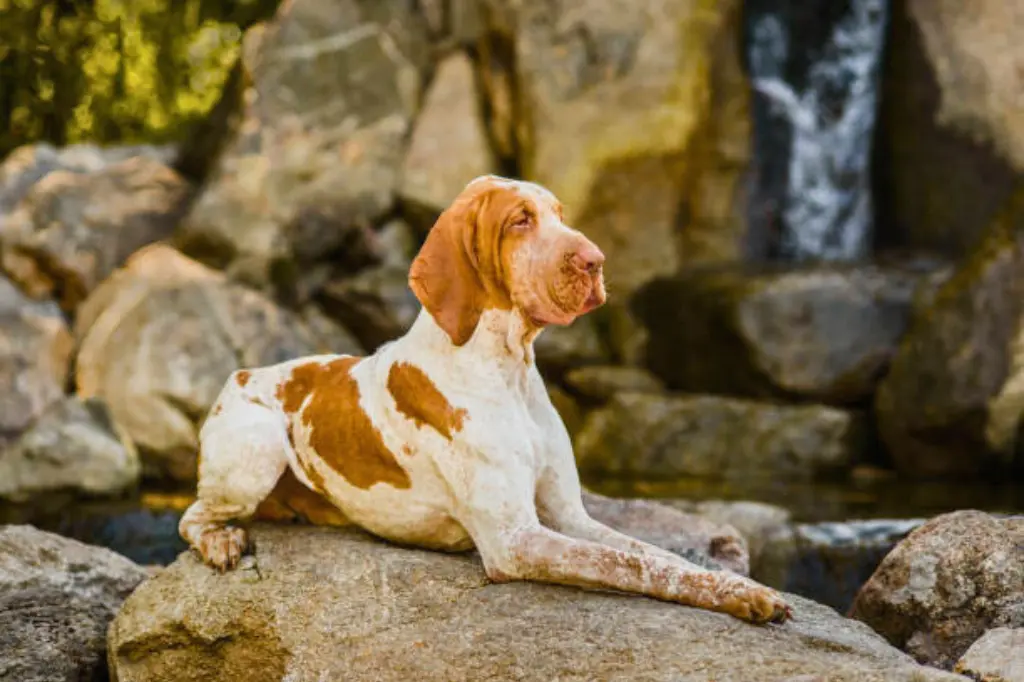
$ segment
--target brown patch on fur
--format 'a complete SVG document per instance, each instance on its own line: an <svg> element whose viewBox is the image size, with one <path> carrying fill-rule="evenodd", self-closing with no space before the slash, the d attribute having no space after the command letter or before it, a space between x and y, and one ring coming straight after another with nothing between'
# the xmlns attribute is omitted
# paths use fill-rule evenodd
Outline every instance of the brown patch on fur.
<svg viewBox="0 0 1024 682"><path fill-rule="evenodd" d="M247 370L241 370L235 373L236 380L239 386L244 388L250 380L251 376L251 372Z"/></svg>
<svg viewBox="0 0 1024 682"><path fill-rule="evenodd" d="M223 406L219 403L215 405L211 411L211 415L214 416L221 414L223 410Z"/></svg>
<svg viewBox="0 0 1024 682"><path fill-rule="evenodd" d="M359 404L360 395L358 385L351 375L352 368L359 362L359 358L345 356L326 363L312 362L294 367L290 378L278 385L277 394L285 412L295 419L301 407L301 420L309 431L309 445L327 464L355 487L367 489L376 483L386 483L405 490L412 485L409 476L384 444L379 432Z"/></svg>
<svg viewBox="0 0 1024 682"><path fill-rule="evenodd" d="M453 408L429 377L417 366L402 362L396 362L391 367L388 375L387 388L395 401L397 410L415 423L419 428L425 424L431 427L450 441L454 432L460 431L468 412L463 408Z"/></svg>
<svg viewBox="0 0 1024 682"><path fill-rule="evenodd" d="M506 227L523 218L536 220L537 209L530 201L511 188L482 181L467 189L444 211L430 231L410 270L409 282L414 294L456 346L464 345L473 335L484 309L511 310L512 304L507 277L512 253L516 242L522 235L506 235Z"/></svg>
<svg viewBox="0 0 1024 682"><path fill-rule="evenodd" d="M332 526L346 526L352 524L340 510L318 493L309 489L298 480L291 470L287 469L279 480L271 494L258 505L255 515L256 520L310 523L315 525ZM315 485L317 480L310 477Z"/></svg>

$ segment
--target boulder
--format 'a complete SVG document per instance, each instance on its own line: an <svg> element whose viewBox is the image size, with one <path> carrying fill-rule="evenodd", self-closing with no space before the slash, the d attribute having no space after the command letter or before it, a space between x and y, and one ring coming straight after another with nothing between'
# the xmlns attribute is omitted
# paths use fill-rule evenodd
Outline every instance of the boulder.
<svg viewBox="0 0 1024 682"><path fill-rule="evenodd" d="M557 385L552 383L545 383L550 400L561 418L571 438L575 438L581 427L584 419L584 411L575 398Z"/></svg>
<svg viewBox="0 0 1024 682"><path fill-rule="evenodd" d="M23 431L44 412L46 408L63 396L68 374L73 341L59 307L53 301L37 301L28 298L0 273L0 448Z"/></svg>
<svg viewBox="0 0 1024 682"><path fill-rule="evenodd" d="M974 510L965 510L937 516L915 530L888 555L859 593L849 615L869 624L893 644L905 650L920 662L949 669L979 637L991 627L1024 627L1024 516L1002 518Z"/></svg>
<svg viewBox="0 0 1024 682"><path fill-rule="evenodd" d="M834 680L962 680L959 676L919 666L865 627L811 601L788 595L797 618L781 627L755 627L723 615L639 597L528 583L490 584L476 557L394 547L352 529L254 527L256 554L239 569L222 575L205 567L189 553L133 592L110 628L108 642L112 674L120 682L155 680L244 680L248 682L319 679L457 681L493 679L546 680L640 679L651 680L769 680L819 676Z"/></svg>
<svg viewBox="0 0 1024 682"><path fill-rule="evenodd" d="M879 245L916 249L930 249L956 258L975 245L1019 181L1024 164L1024 117L1019 101L1019 66L1024 60L1024 47L1016 38L1024 28L1024 12L1018 0L994 3L983 0L893 0L883 73L874 168L881 223L878 233Z"/></svg>
<svg viewBox="0 0 1024 682"><path fill-rule="evenodd" d="M700 515L687 513L655 501L643 499L616 499L585 490L583 494L584 505L592 517L621 532L678 554L697 564L715 569L724 568L743 575L750 575L750 558L745 540L735 528Z"/></svg>
<svg viewBox="0 0 1024 682"><path fill-rule="evenodd" d="M51 405L30 428L8 447L0 452L0 499L23 502L39 496L71 491L86 496L117 495L134 487L140 475L140 464L135 448L125 432L114 423L105 404L97 399L82 400L76 397L66 397Z"/></svg>
<svg viewBox="0 0 1024 682"><path fill-rule="evenodd" d="M740 3L731 1L706 6L692 0L643 3L590 1L579 3L524 2L492 12L493 31L511 46L511 122L524 177L547 186L565 205L567 222L585 232L608 256L605 272L609 286L623 297L652 277L673 272L684 261L735 257L739 254L738 214L732 198L749 153L746 141L748 87L740 69L737 41ZM499 44L492 51L496 60L503 56ZM684 241L692 250L684 255L680 247ZM485 73L497 70L493 65L484 63ZM702 241L697 232L713 235ZM501 111L500 100L491 107Z"/></svg>
<svg viewBox="0 0 1024 682"><path fill-rule="evenodd" d="M886 266L822 266L754 271L734 267L696 270L651 282L634 300L634 309L650 333L645 352L646 364L672 388L697 393L718 393L749 397L795 398L841 405L869 400L908 325L914 293L922 285L932 286L948 273L925 262Z"/></svg>
<svg viewBox="0 0 1024 682"><path fill-rule="evenodd" d="M80 680L84 682L101 682L108 679L105 653L107 626L128 594L147 577L145 570L127 559L108 550L87 545L26 526L0 527L0 620L5 624L0 630L0 670L5 679L21 682L55 682L59 680Z"/></svg>
<svg viewBox="0 0 1024 682"><path fill-rule="evenodd" d="M272 364L303 355L322 352L359 353L358 345L339 329L328 335L323 329L334 326L323 319L308 324L303 316L285 308L159 243L140 250L90 295L80 308L74 331L79 343L75 381L78 394L84 398L99 397L107 403L116 422L125 429L141 453L146 476L167 476L180 481L194 481L198 427L231 373L240 368Z"/></svg>
<svg viewBox="0 0 1024 682"><path fill-rule="evenodd" d="M590 412L575 442L578 467L583 475L654 480L687 477L711 480L739 480L755 478L806 480L847 469L860 456L864 441L863 420L854 413L819 405L789 406L738 400L715 396L673 396L638 393L619 393L604 407Z"/></svg>
<svg viewBox="0 0 1024 682"><path fill-rule="evenodd" d="M430 67L426 25L412 3L395 0L297 0L281 4L274 19L249 29L245 36L242 57L247 85L243 119L181 229L176 242L185 252L226 269L229 275L261 288L289 289L298 285L312 263L346 251L346 242L384 217L394 205L407 138L417 111L424 72Z"/></svg>
<svg viewBox="0 0 1024 682"><path fill-rule="evenodd" d="M0 226L0 266L26 291L36 298L58 296L64 310L73 311L91 290L135 251L144 245L170 237L185 209L190 192L190 185L169 167L148 156L135 156L94 171L54 170L34 184Z"/></svg>
<svg viewBox="0 0 1024 682"><path fill-rule="evenodd" d="M608 364L612 360L610 351L602 336L595 316L591 314L578 319L566 326L549 326L540 333L535 342L535 348L537 364L545 375L553 376L562 374L572 368L592 364Z"/></svg>
<svg viewBox="0 0 1024 682"><path fill-rule="evenodd" d="M0 220L20 202L38 181L55 171L67 171L84 174L97 173L111 166L133 158L142 157L160 164L169 165L174 161L176 150L170 146L134 145L101 147L94 144L86 143L56 147L44 142L20 147L11 152L0 165Z"/></svg>
<svg viewBox="0 0 1024 682"><path fill-rule="evenodd" d="M612 365L591 365L573 369L566 374L565 384L582 399L592 403L601 404L606 402L616 394L622 392L653 393L663 393L663 385L657 378L642 368Z"/></svg>
<svg viewBox="0 0 1024 682"><path fill-rule="evenodd" d="M389 264L374 268L365 269L356 274L328 282L318 296L317 301L322 305L324 312L350 330L364 348L372 350L384 343L400 336L408 330L420 312L421 306L408 285L408 264Z"/></svg>
<svg viewBox="0 0 1024 682"><path fill-rule="evenodd" d="M403 164L399 196L411 213L419 215L421 229L428 230L443 210L447 208L469 181L478 176L498 172L498 162L489 142L483 118L481 95L477 91L473 64L466 52L458 51L442 60L424 98L423 108L416 120Z"/></svg>
<svg viewBox="0 0 1024 682"><path fill-rule="evenodd" d="M1024 190L1016 195L981 243L933 295L915 304L911 324L892 360L890 370L878 388L875 403L880 434L901 474L921 477L974 475L998 473L1014 467L1017 424L1024 413Z"/></svg>
<svg viewBox="0 0 1024 682"><path fill-rule="evenodd" d="M1024 628L994 628L986 633L973 644L955 666L955 671L982 682L1024 682Z"/></svg>

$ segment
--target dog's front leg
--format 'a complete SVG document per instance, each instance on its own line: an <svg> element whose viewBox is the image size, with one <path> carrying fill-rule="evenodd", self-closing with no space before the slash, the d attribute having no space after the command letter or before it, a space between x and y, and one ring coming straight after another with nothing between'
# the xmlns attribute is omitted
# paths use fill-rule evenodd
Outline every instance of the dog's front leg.
<svg viewBox="0 0 1024 682"><path fill-rule="evenodd" d="M487 550L480 549L490 577L497 581L526 580L601 589L610 589L641 594L660 599L724 613L755 623L776 622L786 619L787 607L776 592L735 574L722 571L708 571L695 566L687 568L683 562L672 561L656 555L620 550L591 541L572 538L538 525L534 527L522 528L507 536L507 543L496 548L491 542Z"/></svg>

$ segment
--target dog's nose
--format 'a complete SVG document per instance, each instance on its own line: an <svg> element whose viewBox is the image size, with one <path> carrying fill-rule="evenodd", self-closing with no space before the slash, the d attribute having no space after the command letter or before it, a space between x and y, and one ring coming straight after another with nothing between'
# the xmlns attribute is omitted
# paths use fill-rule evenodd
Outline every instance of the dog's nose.
<svg viewBox="0 0 1024 682"><path fill-rule="evenodd" d="M579 247L575 251L572 255L572 261L575 267L582 271L593 273L600 269L605 261L605 257L601 250L592 242L586 241Z"/></svg>

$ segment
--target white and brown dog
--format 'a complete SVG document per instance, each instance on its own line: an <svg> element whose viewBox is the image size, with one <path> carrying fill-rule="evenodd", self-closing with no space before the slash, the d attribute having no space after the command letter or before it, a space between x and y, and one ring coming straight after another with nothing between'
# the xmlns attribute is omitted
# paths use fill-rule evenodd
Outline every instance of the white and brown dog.
<svg viewBox="0 0 1024 682"><path fill-rule="evenodd" d="M676 555L626 536L590 518L584 507L571 442L534 363L533 340L546 325L568 323L605 302L601 251L579 232L563 224L560 204L550 192L535 184L485 176L472 181L437 221L412 265L408 282L424 308L407 334L364 358L340 355L306 357L268 367L234 372L201 429L198 497L181 519L180 533L209 565L224 570L236 566L247 544L246 531L228 522L297 517L316 524L355 524L376 535L395 542L444 551L479 550L487 575L494 581L529 580L626 591L727 613L752 622L785 621L790 611L779 593L734 573L704 570Z"/></svg>

